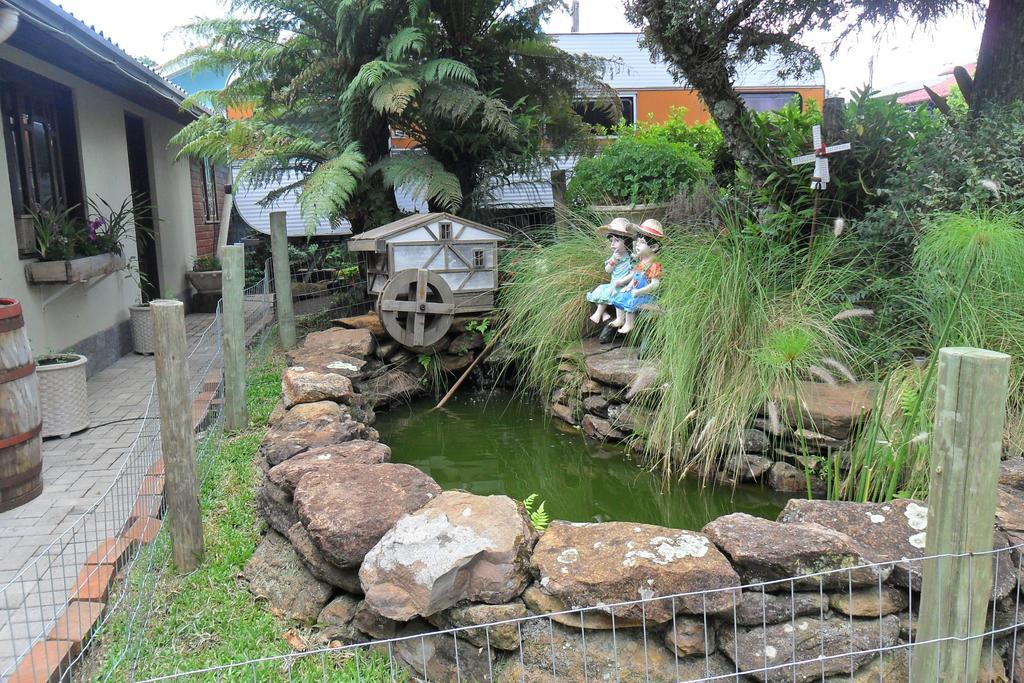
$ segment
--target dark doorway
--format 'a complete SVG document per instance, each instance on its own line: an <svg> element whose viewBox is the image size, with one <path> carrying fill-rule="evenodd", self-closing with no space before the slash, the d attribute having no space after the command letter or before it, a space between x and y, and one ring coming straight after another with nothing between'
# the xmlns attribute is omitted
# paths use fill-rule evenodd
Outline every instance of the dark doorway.
<svg viewBox="0 0 1024 683"><path fill-rule="evenodd" d="M160 288L157 247L155 238L156 226L152 211L152 195L144 119L125 113L125 122L131 191L134 199L135 207L136 245L138 256L138 268L141 275L141 287L143 303L159 297Z"/></svg>

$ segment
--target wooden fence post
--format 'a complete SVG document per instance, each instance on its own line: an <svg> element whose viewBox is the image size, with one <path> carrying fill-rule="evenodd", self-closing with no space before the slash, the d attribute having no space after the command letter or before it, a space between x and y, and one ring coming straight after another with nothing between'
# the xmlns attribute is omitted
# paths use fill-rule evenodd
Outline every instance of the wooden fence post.
<svg viewBox="0 0 1024 683"><path fill-rule="evenodd" d="M164 457L166 478L165 493L172 546L172 556L175 566L182 572L192 571L203 558L204 548L196 466L191 394L187 361L187 350L183 303L175 300L155 300L150 305L154 323L156 380L159 400L161 449Z"/></svg>
<svg viewBox="0 0 1024 683"><path fill-rule="evenodd" d="M296 342L294 307L292 298L287 239L286 213L280 211L270 212L271 242L276 305L281 346L286 350L293 348Z"/></svg>
<svg viewBox="0 0 1024 683"><path fill-rule="evenodd" d="M997 484L1008 387L1010 357L1005 354L973 348L944 348L938 353L937 394L932 448L925 555L929 556L985 553L992 550ZM944 557L924 561L920 612L916 640L921 643L913 649L912 681L973 681L977 679L982 645L985 617L992 593L994 555L984 554L976 556Z"/></svg>
<svg viewBox="0 0 1024 683"><path fill-rule="evenodd" d="M248 427L248 418L246 398L246 335L243 294L244 290L244 247L240 245L224 246L221 257L223 270L223 346L225 374L225 428L229 431L242 431Z"/></svg>

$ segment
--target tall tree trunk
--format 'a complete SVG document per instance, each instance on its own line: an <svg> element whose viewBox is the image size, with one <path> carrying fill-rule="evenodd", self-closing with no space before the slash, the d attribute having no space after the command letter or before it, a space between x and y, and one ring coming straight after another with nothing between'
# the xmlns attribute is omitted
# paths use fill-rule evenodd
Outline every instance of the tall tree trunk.
<svg viewBox="0 0 1024 683"><path fill-rule="evenodd" d="M1024 100L1024 0L990 0L987 12L977 63L972 111L976 113L992 105L1006 104L1018 100Z"/></svg>
<svg viewBox="0 0 1024 683"><path fill-rule="evenodd" d="M714 121L722 133L724 144L736 162L750 172L755 182L759 182L763 179L757 177L755 162L760 157L747 126L749 113L743 100L728 79L728 73L724 68L719 70L704 69L687 71L690 84L698 90L701 99L707 107Z"/></svg>

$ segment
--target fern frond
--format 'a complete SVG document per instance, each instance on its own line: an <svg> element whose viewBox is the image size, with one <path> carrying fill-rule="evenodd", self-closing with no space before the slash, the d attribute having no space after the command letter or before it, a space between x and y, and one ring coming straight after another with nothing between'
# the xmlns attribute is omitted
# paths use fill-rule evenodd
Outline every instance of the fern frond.
<svg viewBox="0 0 1024 683"><path fill-rule="evenodd" d="M405 56L418 53L423 47L425 43L425 37L422 31L415 27L411 26L402 29L389 41L385 51L386 58L392 62L397 62Z"/></svg>
<svg viewBox="0 0 1024 683"><path fill-rule="evenodd" d="M420 87L418 82L409 78L393 78L385 81L373 90L370 100L373 107L381 113L399 115L403 113L419 92Z"/></svg>
<svg viewBox="0 0 1024 683"><path fill-rule="evenodd" d="M533 505L535 501L538 496L536 493L532 493L526 498L522 501L524 506L528 513L533 513Z"/></svg>
<svg viewBox="0 0 1024 683"><path fill-rule="evenodd" d="M474 86L478 84L477 77L471 68L456 60L447 58L439 58L428 61L422 65L421 72L423 80L429 82L451 81L468 84Z"/></svg>
<svg viewBox="0 0 1024 683"><path fill-rule="evenodd" d="M345 90L344 97L349 98L356 97L362 93L370 91L379 85L387 78L400 75L400 69L398 65L387 61L379 60L374 60L363 65Z"/></svg>
<svg viewBox="0 0 1024 683"><path fill-rule="evenodd" d="M463 199L459 180L454 174L446 170L440 162L425 153L417 152L408 152L382 160L371 171L380 172L388 185L405 189L415 198L433 202L443 209L454 211L460 207Z"/></svg>
<svg viewBox="0 0 1024 683"><path fill-rule="evenodd" d="M336 221L342 213L345 206L359 187L361 179L365 171L366 160L356 143L351 143L341 154L319 165L316 169L306 180L298 197L298 204L302 215L306 222L307 232L311 234L320 220Z"/></svg>

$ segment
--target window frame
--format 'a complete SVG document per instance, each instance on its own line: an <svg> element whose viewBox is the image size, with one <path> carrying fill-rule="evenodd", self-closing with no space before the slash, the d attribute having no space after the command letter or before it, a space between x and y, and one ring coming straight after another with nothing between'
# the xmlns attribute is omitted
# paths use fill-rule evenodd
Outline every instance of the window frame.
<svg viewBox="0 0 1024 683"><path fill-rule="evenodd" d="M638 96L637 91L616 91L616 95L621 100L630 100L631 104L630 110L632 121L627 120L627 124L635 128L637 124L638 112ZM574 102L574 112L582 116L575 108L575 104L589 104L596 101L593 97L588 99L579 99ZM597 138L617 138L615 134L610 132L600 135L596 135ZM601 124L590 124L592 128ZM610 130L613 126L602 126ZM626 110L624 106L623 110L624 114Z"/></svg>
<svg viewBox="0 0 1024 683"><path fill-rule="evenodd" d="M439 240L444 241L451 241L453 238L453 224L449 221L444 221L439 223L438 235Z"/></svg>
<svg viewBox="0 0 1024 683"><path fill-rule="evenodd" d="M755 90L749 91L739 90L739 96L743 101L745 106L751 111L761 113L768 111L779 111L775 109L762 110L751 107L747 101L747 96L788 96L787 104L796 98L800 112L804 111L804 99L803 94L796 90Z"/></svg>

